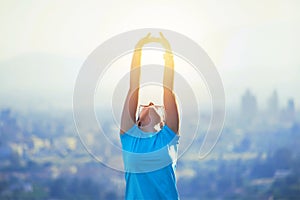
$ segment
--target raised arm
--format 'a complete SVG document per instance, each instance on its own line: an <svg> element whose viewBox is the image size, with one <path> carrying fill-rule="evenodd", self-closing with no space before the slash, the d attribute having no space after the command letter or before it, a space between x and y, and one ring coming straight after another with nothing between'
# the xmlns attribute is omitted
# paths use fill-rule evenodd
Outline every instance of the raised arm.
<svg viewBox="0 0 300 200"><path fill-rule="evenodd" d="M135 116L136 114L138 102L139 92L140 80L140 76L141 68L140 70L141 63L141 59L142 49L143 45L151 41L150 34L150 33L145 37L143 38L136 44L132 59L130 75L130 86L124 105L121 118L121 127L120 132L121 134L129 130L136 122Z"/></svg>
<svg viewBox="0 0 300 200"><path fill-rule="evenodd" d="M160 34L161 38L160 42L166 50L165 54L164 55L165 65L163 83L164 89L164 93L163 98L166 115L165 121L166 125L170 128L177 134L178 134L179 126L179 120L177 104L176 102L175 95L173 92L174 78L174 63L173 56L169 42L167 40L161 32Z"/></svg>

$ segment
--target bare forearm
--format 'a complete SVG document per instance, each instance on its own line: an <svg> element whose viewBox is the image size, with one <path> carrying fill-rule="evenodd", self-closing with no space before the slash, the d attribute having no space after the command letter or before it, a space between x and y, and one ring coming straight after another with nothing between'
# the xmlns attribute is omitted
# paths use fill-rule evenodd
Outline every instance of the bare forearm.
<svg viewBox="0 0 300 200"><path fill-rule="evenodd" d="M139 88L140 80L140 76L141 68L140 70L141 62L141 54L142 50L137 48L136 48L134 52L131 65L130 78L130 90L135 90Z"/></svg>
<svg viewBox="0 0 300 200"><path fill-rule="evenodd" d="M174 62L172 53L168 52L166 52L164 56L165 64L164 73L164 77L163 82L164 88L168 88L169 90L173 91L174 75Z"/></svg>
<svg viewBox="0 0 300 200"><path fill-rule="evenodd" d="M130 86L125 102L123 109L121 121L121 128L120 132L121 134L125 132L131 128L134 123L135 125L135 116L138 104L139 90L141 68L141 57L142 49L143 45L144 45L150 41L150 34L151 36L150 32L146 37L143 38L136 44L132 59L131 67L130 72Z"/></svg>

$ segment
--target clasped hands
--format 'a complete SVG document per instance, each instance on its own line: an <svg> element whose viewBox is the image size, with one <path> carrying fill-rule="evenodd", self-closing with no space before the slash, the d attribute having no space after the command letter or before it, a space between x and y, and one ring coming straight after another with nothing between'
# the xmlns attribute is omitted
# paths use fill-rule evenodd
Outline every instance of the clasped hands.
<svg viewBox="0 0 300 200"><path fill-rule="evenodd" d="M151 33L148 33L146 37L145 37L140 40L139 41L136 45L135 48L138 49L142 49L143 46L148 43L155 42L159 43L167 50L165 51L171 52L171 47L168 41L160 31L160 37L151 37Z"/></svg>

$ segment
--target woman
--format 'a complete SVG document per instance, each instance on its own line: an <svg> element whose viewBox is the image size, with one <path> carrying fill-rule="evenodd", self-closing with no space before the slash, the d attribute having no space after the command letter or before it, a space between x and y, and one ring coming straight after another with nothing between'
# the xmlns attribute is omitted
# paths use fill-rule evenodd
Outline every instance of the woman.
<svg viewBox="0 0 300 200"><path fill-rule="evenodd" d="M142 38L137 44L133 55L130 76L130 87L125 102L122 114L120 136L122 145L124 166L125 167L126 193L125 195L126 199L179 199L176 184L175 170L176 166L177 154L179 121L178 112L175 96L173 92L174 68L174 63L170 45L161 32L159 38L150 37L150 32L146 37ZM140 74L141 70L140 66L142 49L144 45L151 42L158 42L164 47L166 51L164 55L165 65L163 83L163 98L165 114L163 118L158 112L158 107L151 102L148 106L143 106L136 121L136 116L139 94Z"/></svg>

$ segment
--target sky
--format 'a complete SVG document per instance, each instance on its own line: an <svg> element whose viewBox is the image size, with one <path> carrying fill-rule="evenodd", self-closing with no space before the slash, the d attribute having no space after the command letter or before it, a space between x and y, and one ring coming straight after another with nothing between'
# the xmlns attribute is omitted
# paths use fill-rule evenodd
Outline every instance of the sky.
<svg viewBox="0 0 300 200"><path fill-rule="evenodd" d="M300 108L300 93L298 92L300 68L300 22L300 1L294 0L252 0L240 1L236 0L220 1L178 1L164 0L142 1L54 1L12 1L0 1L0 98L0 106L16 107L26 109L37 109L70 108L72 104L72 94L77 75L84 61L93 50L109 38L123 32L141 28L160 28L172 30L185 35L200 45L207 53L214 63L219 72L224 84L227 105L238 105L241 96L248 87L257 96L259 104L264 107L268 98L276 88L281 105L285 106L288 98L294 98L297 108Z"/></svg>

